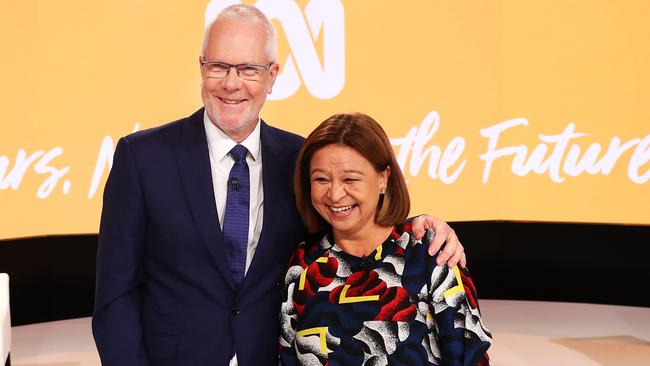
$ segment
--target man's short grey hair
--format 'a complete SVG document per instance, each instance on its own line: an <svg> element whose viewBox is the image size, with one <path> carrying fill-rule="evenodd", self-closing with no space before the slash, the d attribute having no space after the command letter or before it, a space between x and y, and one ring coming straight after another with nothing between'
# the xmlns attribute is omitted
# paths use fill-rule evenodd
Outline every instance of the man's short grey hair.
<svg viewBox="0 0 650 366"><path fill-rule="evenodd" d="M202 51L202 55L205 55L208 40L210 31L214 23L221 20L236 21L243 21L251 23L257 23L263 25L267 34L267 40L265 48L265 52L269 58L269 62L277 62L277 53L276 49L277 41L277 36L275 28L273 24L266 16L266 15L257 8L251 5L243 4L236 4L224 8L206 27L203 40Z"/></svg>

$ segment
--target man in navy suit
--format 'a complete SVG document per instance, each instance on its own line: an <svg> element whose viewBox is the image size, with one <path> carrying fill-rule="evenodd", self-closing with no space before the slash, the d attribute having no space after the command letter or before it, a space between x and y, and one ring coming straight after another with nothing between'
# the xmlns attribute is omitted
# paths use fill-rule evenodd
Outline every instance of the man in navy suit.
<svg viewBox="0 0 650 366"><path fill-rule="evenodd" d="M306 234L294 204L292 179L295 156L303 138L270 126L260 119L259 113L280 69L275 54L275 30L266 17L253 6L237 5L225 9L207 29L200 59L203 108L186 118L122 138L116 148L113 166L105 188L97 261L97 282L93 326L93 333L103 365L277 365L281 273L294 249ZM240 180L231 177L237 165L246 166L247 208L248 221L236 225L244 228L243 256L238 274L225 233L230 207L228 195L239 190ZM433 253L448 239L441 259L451 265L465 261L463 249L452 230L439 219L416 219L416 224L423 234L424 225L436 227L438 241L430 248ZM245 147L245 161L237 161L231 151L237 144Z"/></svg>

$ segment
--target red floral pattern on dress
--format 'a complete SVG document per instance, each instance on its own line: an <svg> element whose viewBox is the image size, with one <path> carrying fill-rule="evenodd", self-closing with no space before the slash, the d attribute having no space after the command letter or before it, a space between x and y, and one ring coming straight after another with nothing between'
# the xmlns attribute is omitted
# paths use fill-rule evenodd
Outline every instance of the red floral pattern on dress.
<svg viewBox="0 0 650 366"><path fill-rule="evenodd" d="M307 273L305 277L304 288L301 289L297 287L295 290L294 303L298 315L301 315L304 309L304 305L308 299L316 293L320 287L326 287L334 280L338 267L338 262L336 258L332 257L327 257L327 262L323 263L315 261L310 264L306 269Z"/></svg>
<svg viewBox="0 0 650 366"><path fill-rule="evenodd" d="M477 295L476 288L472 279L468 274L466 270L460 269L459 271L461 276L462 284L463 282L464 289L469 305L474 309L478 308Z"/></svg>
<svg viewBox="0 0 650 366"><path fill-rule="evenodd" d="M401 287L391 287L386 290L379 300L380 305L381 303L381 309L375 320L390 321L396 321L409 322L416 318L416 306L410 300L409 292L405 289Z"/></svg>
<svg viewBox="0 0 650 366"><path fill-rule="evenodd" d="M381 295L386 289L386 283L379 279L379 275L375 272L362 271L353 273L346 281L345 284L350 286L347 291L345 297L351 297L368 296ZM331 303L339 303L341 293L344 287L345 286L338 286L331 291L329 297Z"/></svg>

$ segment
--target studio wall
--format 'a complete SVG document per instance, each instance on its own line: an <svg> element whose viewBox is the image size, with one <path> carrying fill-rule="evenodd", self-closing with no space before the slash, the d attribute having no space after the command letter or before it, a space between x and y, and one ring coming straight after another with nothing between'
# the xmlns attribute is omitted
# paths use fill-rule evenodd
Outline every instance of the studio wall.
<svg viewBox="0 0 650 366"><path fill-rule="evenodd" d="M429 212L451 221L512 220L649 225L650 219L650 110L645 106L650 98L650 3L643 1L424 1L261 0L254 3L267 13L278 29L280 74L261 116L271 124L305 135L332 113L361 111L375 117L388 132L410 186L414 213ZM105 2L36 0L27 2L2 1L0 36L3 45L0 123L0 239L97 232L103 186L111 166L115 142L121 136L189 115L201 106L199 66L201 39L206 22L231 1L115 1Z"/></svg>

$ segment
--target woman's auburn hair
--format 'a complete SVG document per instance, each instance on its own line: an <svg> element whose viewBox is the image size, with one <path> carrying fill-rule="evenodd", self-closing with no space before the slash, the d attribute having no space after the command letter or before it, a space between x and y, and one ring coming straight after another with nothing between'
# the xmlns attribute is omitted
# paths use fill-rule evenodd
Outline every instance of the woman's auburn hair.
<svg viewBox="0 0 650 366"><path fill-rule="evenodd" d="M406 183L396 159L390 142L384 130L374 119L367 115L359 113L352 114L336 114L323 121L307 138L298 153L294 175L294 193L298 212L307 226L308 231L312 233L320 231L329 226L311 204L311 190L310 167L312 157L317 151L326 146L336 144L347 146L355 150L370 162L378 173L383 172L389 166L390 170L385 194L383 199L378 197L378 207L375 218L376 223L383 226L391 226L399 224L405 221L410 210L410 200Z"/></svg>

